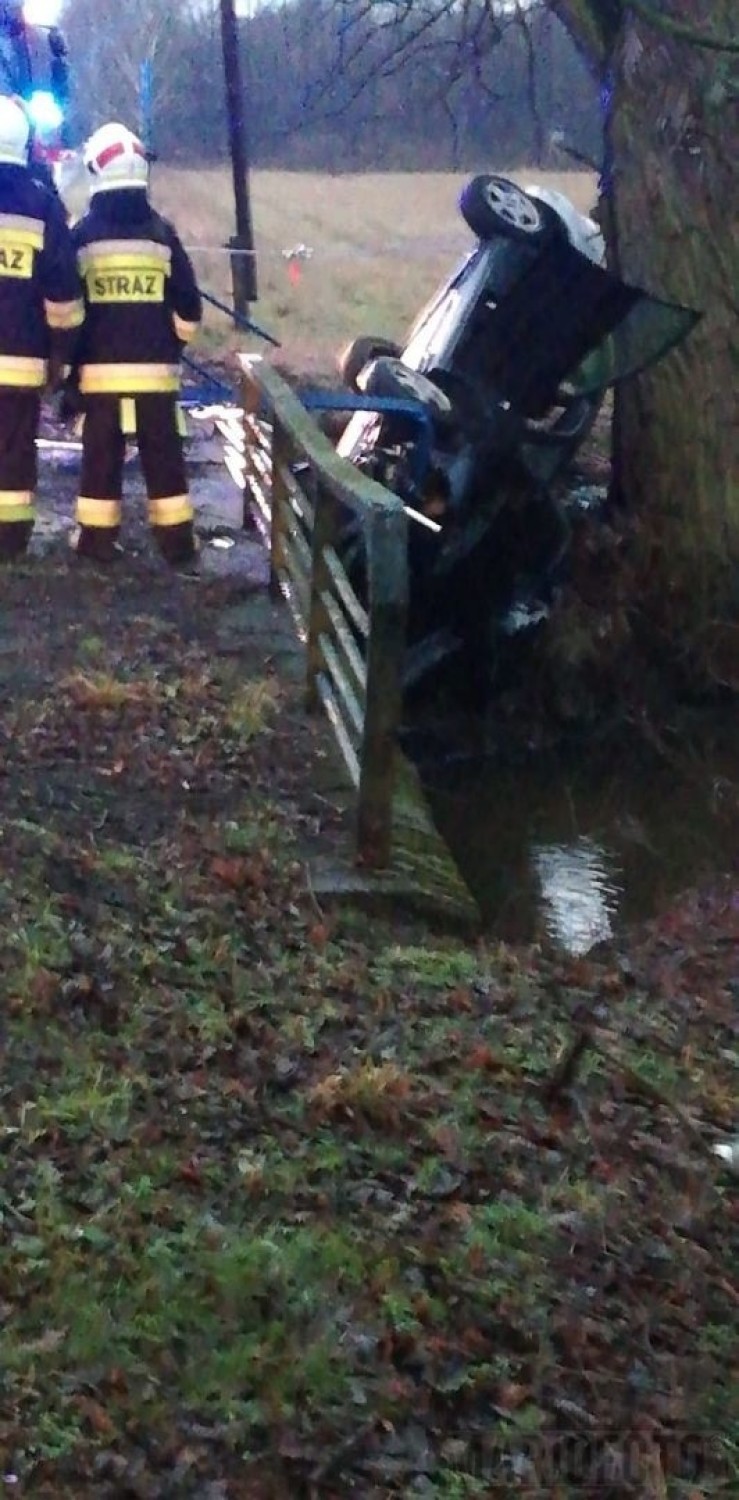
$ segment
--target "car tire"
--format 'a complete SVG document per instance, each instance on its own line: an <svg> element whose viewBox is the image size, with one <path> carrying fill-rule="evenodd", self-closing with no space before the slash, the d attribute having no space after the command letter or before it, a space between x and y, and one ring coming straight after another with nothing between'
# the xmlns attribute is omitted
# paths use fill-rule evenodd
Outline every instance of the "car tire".
<svg viewBox="0 0 739 1500"><path fill-rule="evenodd" d="M442 423L453 421L454 411L453 403L447 394L429 378L405 365L400 359L381 355L366 365L360 376L360 388L365 394L391 398L414 400L429 408L433 417Z"/></svg>
<svg viewBox="0 0 739 1500"><path fill-rule="evenodd" d="M337 362L338 372L343 383L352 390L357 391L357 378L360 372L366 365L379 356L397 357L400 353L400 347L393 341L381 337L361 336L351 341L341 353Z"/></svg>
<svg viewBox="0 0 739 1500"><path fill-rule="evenodd" d="M501 236L521 242L538 244L547 238L552 230L552 222L542 204L530 197L519 187L507 178L493 174L481 174L471 179L462 192L460 199L460 211L467 225L479 239L486 240Z"/></svg>

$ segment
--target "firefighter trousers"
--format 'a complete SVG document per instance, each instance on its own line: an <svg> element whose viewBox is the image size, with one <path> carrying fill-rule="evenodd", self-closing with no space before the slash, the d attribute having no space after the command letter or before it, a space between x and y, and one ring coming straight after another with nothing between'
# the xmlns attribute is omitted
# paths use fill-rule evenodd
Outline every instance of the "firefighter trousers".
<svg viewBox="0 0 739 1500"><path fill-rule="evenodd" d="M192 559L195 551L193 509L188 492L178 402L173 393L151 393L128 396L95 394L84 396L83 454L76 517L79 526L78 553L104 561L114 557L123 512L121 506L126 437L135 435L148 496L149 522L161 552L168 562L177 565Z"/></svg>
<svg viewBox="0 0 739 1500"><path fill-rule="evenodd" d="M34 523L34 496L37 480L37 462L36 441L40 411L41 391L6 388L0 388L0 560L8 560L23 554L28 546Z"/></svg>

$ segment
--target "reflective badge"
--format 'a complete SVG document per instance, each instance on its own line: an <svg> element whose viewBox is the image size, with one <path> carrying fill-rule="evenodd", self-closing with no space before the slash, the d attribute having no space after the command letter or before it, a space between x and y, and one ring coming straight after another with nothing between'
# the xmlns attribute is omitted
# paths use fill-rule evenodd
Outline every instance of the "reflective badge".
<svg viewBox="0 0 739 1500"><path fill-rule="evenodd" d="M137 423L136 404L134 398L130 397L121 397L119 410L121 431L125 436L134 437L137 430Z"/></svg>
<svg viewBox="0 0 739 1500"><path fill-rule="evenodd" d="M113 303L162 303L164 299L165 272L161 269L143 269L137 266L106 270L90 268L86 274L87 293L90 304Z"/></svg>
<svg viewBox="0 0 739 1500"><path fill-rule="evenodd" d="M11 234L0 234L0 276L24 279L31 279L33 271L34 248L29 244L22 244L14 241Z"/></svg>

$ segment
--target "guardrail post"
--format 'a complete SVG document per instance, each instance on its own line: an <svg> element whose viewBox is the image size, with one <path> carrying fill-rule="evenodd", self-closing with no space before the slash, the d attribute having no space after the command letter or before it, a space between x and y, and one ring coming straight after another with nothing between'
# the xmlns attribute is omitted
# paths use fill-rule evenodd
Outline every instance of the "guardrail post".
<svg viewBox="0 0 739 1500"><path fill-rule="evenodd" d="M407 607L407 518L400 504L396 509L378 510L369 517L367 529L370 629L368 640L365 720L360 756L360 776L357 816L357 845L359 858L364 865L379 868L390 863L392 840L392 810L397 733L402 705L402 665L404 657Z"/></svg>
<svg viewBox="0 0 739 1500"><path fill-rule="evenodd" d="M335 543L339 527L339 509L336 501L320 483L312 468L307 487L314 509L307 645L306 705L312 712L321 705L317 685L317 678L323 666L320 638L331 628L323 597L331 583L325 560L326 549Z"/></svg>
<svg viewBox="0 0 739 1500"><path fill-rule="evenodd" d="M245 361L242 365L241 386L241 412L244 443L244 473L242 503L242 531L257 532L256 517L254 511L254 501L248 469L248 451L251 445L251 429L249 418L254 418L261 407L261 392L253 371Z"/></svg>
<svg viewBox="0 0 739 1500"><path fill-rule="evenodd" d="M273 420L272 445L272 487L270 550L270 592L274 597L280 594L279 574L283 566L283 549L282 542L284 526L284 511L289 501L289 494L286 476L290 457L290 448L285 427L275 413Z"/></svg>

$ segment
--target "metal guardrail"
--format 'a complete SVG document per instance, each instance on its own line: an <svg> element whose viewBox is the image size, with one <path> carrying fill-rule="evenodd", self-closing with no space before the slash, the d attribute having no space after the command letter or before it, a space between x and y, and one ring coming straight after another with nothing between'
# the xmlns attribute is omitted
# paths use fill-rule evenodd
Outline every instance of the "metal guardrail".
<svg viewBox="0 0 739 1500"><path fill-rule="evenodd" d="M356 848L360 863L378 869L390 863L397 730L401 708L401 670L404 652L407 603L407 518L402 502L344 461L284 380L259 358L241 356L243 424L236 413L226 422L232 474L244 488L244 525L258 527L270 550L271 588L285 595L306 648L306 688L308 708L325 710L357 793ZM340 533L351 519L359 524L364 550L367 597L358 598L336 548Z"/></svg>

